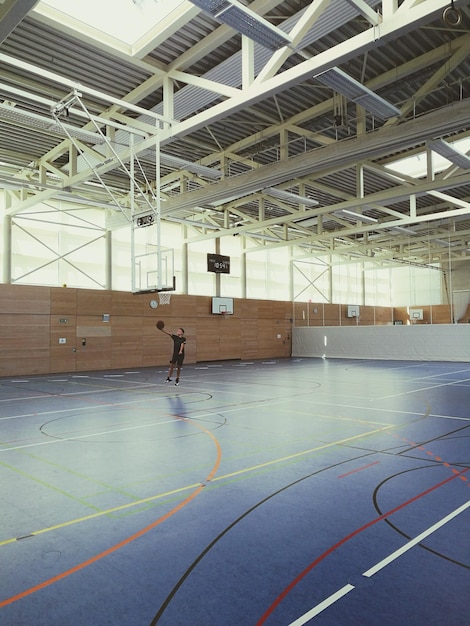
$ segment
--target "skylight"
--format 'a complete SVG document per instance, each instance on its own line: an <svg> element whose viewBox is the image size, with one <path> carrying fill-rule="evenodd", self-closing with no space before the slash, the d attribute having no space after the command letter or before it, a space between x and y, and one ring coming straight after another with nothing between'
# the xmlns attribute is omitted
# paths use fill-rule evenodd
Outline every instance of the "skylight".
<svg viewBox="0 0 470 626"><path fill-rule="evenodd" d="M89 37L98 38L105 44L118 49L127 48L128 53L136 53L150 38L155 36L159 29L173 12L192 6L185 0L41 0L35 8L35 11L45 17L61 24L68 29Z"/></svg>
<svg viewBox="0 0 470 626"><path fill-rule="evenodd" d="M410 157L403 158L386 165L386 168L391 170L399 174L416 178L423 178L427 173L427 165L426 152L421 153ZM434 173L437 174L448 168L452 163L445 158L433 152L433 161ZM464 154L470 151L470 139L466 138L453 142L449 142L452 146Z"/></svg>

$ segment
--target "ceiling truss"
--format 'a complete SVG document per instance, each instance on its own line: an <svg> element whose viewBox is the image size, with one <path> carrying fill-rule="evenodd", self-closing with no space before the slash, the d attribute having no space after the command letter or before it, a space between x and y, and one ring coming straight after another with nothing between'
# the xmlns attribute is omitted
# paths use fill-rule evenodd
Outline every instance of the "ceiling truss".
<svg viewBox="0 0 470 626"><path fill-rule="evenodd" d="M64 66L54 71L30 59L26 48L14 56L16 32L21 37L24 17L30 29L53 28L66 44L71 35L30 9L11 21L11 12L4 13L0 60L7 71L0 85L0 130L8 138L0 152L0 181L6 191L6 216L18 216L46 202L66 203L68 210L85 206L101 206L108 217L104 229L126 226L130 213L149 209L148 200L140 188L149 188L163 200L160 219L189 225L187 243L237 234L243 237L245 252L295 245L298 254L319 257L342 253L350 263L369 259L378 264L398 260L430 264L450 259L466 260L470 253L470 157L452 146L454 141L470 137L469 2L454 2L463 19L460 27L451 27L442 20L448 0L367 1L353 0L302 2L296 13L293 2L258 0L244 5L286 34L286 45L273 52L193 8L179 14L179 30L167 27L143 53L126 61L145 77L131 88L119 85L120 96L98 88L92 75L81 85ZM419 153L425 161L425 173L415 178L389 169L396 160ZM142 165L134 184L121 172L138 159ZM399 58L396 42L416 47L415 54ZM434 166L438 154L449 160L445 169ZM183 50L176 58L169 58L176 41ZM82 93L85 106L67 96ZM197 30L201 35L192 46L190 36ZM115 55L116 67L122 59L122 52ZM80 71L86 72L86 58Z"/></svg>

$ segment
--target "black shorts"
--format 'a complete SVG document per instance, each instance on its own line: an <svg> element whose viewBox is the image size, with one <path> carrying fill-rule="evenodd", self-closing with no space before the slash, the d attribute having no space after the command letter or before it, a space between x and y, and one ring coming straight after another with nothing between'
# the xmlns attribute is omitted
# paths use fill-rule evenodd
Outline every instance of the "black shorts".
<svg viewBox="0 0 470 626"><path fill-rule="evenodd" d="M183 363L184 357L184 353L180 354L181 353L174 353L170 361L173 365L178 365L176 366L181 367Z"/></svg>

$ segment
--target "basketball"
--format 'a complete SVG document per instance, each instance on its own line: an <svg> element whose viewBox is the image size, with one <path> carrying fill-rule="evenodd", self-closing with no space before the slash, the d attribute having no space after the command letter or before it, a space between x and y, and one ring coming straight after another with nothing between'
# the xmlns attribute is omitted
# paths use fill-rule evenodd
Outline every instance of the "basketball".
<svg viewBox="0 0 470 626"><path fill-rule="evenodd" d="M162 330L163 329L165 325L163 321L161 320L160 320L156 322L156 327L160 330Z"/></svg>

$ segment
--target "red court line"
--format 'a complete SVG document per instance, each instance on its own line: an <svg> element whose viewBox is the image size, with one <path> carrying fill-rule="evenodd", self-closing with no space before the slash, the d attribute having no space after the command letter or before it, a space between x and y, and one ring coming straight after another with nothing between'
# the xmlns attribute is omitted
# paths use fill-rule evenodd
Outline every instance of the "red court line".
<svg viewBox="0 0 470 626"><path fill-rule="evenodd" d="M376 462L371 463L353 470L347 473L338 476L340 479L351 475L355 473L363 470L375 465L379 463L379 461L374 461Z"/></svg>
<svg viewBox="0 0 470 626"><path fill-rule="evenodd" d="M351 533L336 543L323 553L301 572L283 591L268 608L258 621L255 626L261 626L300 581L323 560L341 546L360 533L382 520L435 490L436 489L448 483L470 470L465 469L456 476L452 476L439 483L410 499L362 526Z"/></svg>
<svg viewBox="0 0 470 626"><path fill-rule="evenodd" d="M201 484L196 490L164 515L142 529L113 546L83 562L59 574L36 585L0 602L0 609L51 585L93 564L139 538L171 517L194 499L204 488L206 484ZM212 469L204 481L211 481L221 463L221 447L216 437L207 429L191 420L191 424L210 436L216 446L217 454L215 462ZM177 417L177 419L189 422L186 418Z"/></svg>

